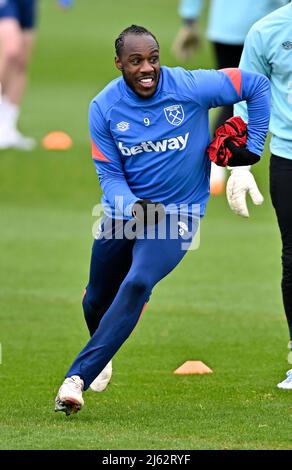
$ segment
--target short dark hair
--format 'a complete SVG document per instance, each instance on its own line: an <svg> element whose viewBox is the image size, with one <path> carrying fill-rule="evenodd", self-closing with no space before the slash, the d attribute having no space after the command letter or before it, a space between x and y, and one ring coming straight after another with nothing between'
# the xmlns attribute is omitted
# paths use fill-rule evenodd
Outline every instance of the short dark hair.
<svg viewBox="0 0 292 470"><path fill-rule="evenodd" d="M143 35L150 35L156 42L159 50L159 44L156 38L150 31L145 28L141 26L135 25L131 25L122 31L118 37L115 41L115 49L117 57L121 57L122 50L124 46L125 38L126 36L130 34Z"/></svg>

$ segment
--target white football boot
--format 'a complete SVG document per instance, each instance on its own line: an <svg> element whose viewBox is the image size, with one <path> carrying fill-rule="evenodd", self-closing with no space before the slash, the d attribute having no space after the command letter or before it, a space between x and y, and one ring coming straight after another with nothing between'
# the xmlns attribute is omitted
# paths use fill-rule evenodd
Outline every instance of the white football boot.
<svg viewBox="0 0 292 470"><path fill-rule="evenodd" d="M29 137L27 137L22 134L16 129L10 129L1 131L0 136L0 150L12 149L16 149L20 150L29 151L33 150L36 146L36 141Z"/></svg>
<svg viewBox="0 0 292 470"><path fill-rule="evenodd" d="M276 386L281 389L292 390L292 369L290 369L286 374L286 379L281 382Z"/></svg>
<svg viewBox="0 0 292 470"><path fill-rule="evenodd" d="M96 378L94 380L91 384L90 387L94 392L101 392L105 390L110 381L112 374L112 361L110 360L109 362Z"/></svg>
<svg viewBox="0 0 292 470"><path fill-rule="evenodd" d="M56 412L60 411L65 412L67 416L76 413L81 409L84 404L84 399L83 401L82 395L84 384L83 380L77 375L74 375L65 379L59 390L55 400L55 410Z"/></svg>
<svg viewBox="0 0 292 470"><path fill-rule="evenodd" d="M17 124L20 112L20 108L19 105L12 103L6 95L0 97L0 150L10 149L12 148L16 149L30 151L37 145L34 139L24 136L17 128Z"/></svg>

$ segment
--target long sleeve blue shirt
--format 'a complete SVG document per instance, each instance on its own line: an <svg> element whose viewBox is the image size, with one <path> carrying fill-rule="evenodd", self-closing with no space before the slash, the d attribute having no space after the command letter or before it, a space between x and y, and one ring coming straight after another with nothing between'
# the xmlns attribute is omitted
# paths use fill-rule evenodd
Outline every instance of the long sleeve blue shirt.
<svg viewBox="0 0 292 470"><path fill-rule="evenodd" d="M122 77L114 80L91 102L89 113L89 127L92 140L93 158L103 193L103 202L107 215L117 218L131 218L132 205L139 199L149 199L169 205L200 205L200 216L203 216L209 195L210 162L206 153L206 149L210 142L209 121L208 113L210 108L231 104L244 100L248 103L249 120L248 127L248 149L261 156L269 123L269 109L270 87L268 79L261 75L242 71L238 69L226 69L222 71L208 70L187 71L179 67L175 68L161 67L161 74L157 90L151 98L145 99L139 97L126 83Z"/></svg>

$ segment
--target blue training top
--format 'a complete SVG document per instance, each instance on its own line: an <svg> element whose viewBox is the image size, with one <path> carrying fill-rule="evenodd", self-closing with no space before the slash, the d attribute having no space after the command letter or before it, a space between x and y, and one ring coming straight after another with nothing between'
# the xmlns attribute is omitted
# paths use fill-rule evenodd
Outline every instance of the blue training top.
<svg viewBox="0 0 292 470"><path fill-rule="evenodd" d="M209 120L208 112L210 108L232 104L246 99L248 105L249 118L248 129L248 149L258 155L262 153L269 123L269 111L270 89L269 80L261 74L247 72L236 69L187 71L179 67L175 68L161 67L161 75L156 92L152 97L145 99L138 96L126 83L122 77L112 81L91 101L89 113L89 127L92 140L93 158L103 193L103 202L106 214L116 218L130 218L133 204L140 199L149 199L169 205L194 204L200 205L200 215L203 216L209 195L210 162L205 150L210 143Z"/></svg>

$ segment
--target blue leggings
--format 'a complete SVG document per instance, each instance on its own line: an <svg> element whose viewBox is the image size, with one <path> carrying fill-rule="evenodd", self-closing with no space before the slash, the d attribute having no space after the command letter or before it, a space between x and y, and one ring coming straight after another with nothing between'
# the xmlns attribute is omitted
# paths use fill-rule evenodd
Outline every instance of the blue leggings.
<svg viewBox="0 0 292 470"><path fill-rule="evenodd" d="M77 357L65 377L79 375L84 381L84 390L88 388L91 383L115 354L131 333L139 319L144 306L148 301L154 286L163 278L174 269L184 256L186 252L182 247L183 239L179 236L172 240L169 233L166 239L157 239L157 226L154 227L155 239L136 239L130 240L124 237L118 239L116 235L111 240L103 236L106 230L103 223L103 232L93 243L89 281L83 301L84 314L91 335L91 339ZM184 237L184 242L190 242L199 225L189 222L187 236ZM125 222L121 222L120 229L122 229ZM170 215L166 217L168 225Z"/></svg>

